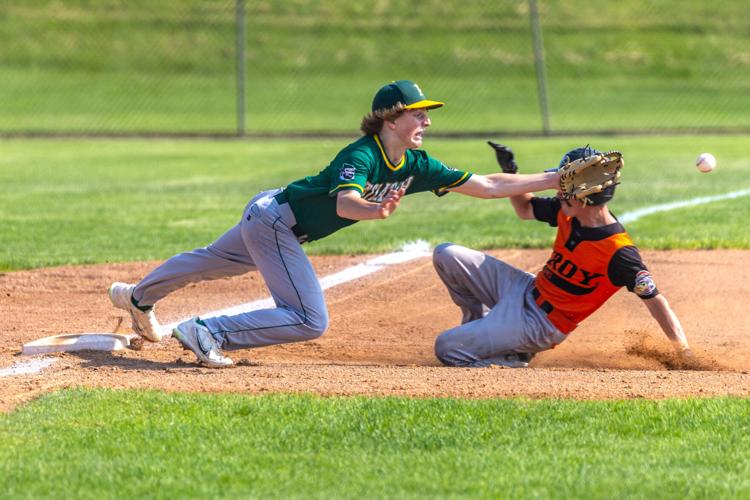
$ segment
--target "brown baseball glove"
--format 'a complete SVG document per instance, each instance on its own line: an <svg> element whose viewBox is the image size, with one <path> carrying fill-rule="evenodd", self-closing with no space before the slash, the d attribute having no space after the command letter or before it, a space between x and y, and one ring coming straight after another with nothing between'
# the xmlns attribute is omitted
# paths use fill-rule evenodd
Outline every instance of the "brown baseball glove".
<svg viewBox="0 0 750 500"><path fill-rule="evenodd" d="M611 151L606 153L595 154L569 162L560 168L560 188L564 198L581 200L588 202L587 196L601 192L607 188L619 184L620 170L625 163L621 153L617 151Z"/></svg>

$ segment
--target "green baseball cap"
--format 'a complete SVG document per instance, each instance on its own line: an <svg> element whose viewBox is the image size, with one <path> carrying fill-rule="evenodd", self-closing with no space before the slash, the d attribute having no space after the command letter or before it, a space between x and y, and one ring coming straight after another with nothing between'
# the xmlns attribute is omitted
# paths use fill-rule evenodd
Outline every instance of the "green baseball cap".
<svg viewBox="0 0 750 500"><path fill-rule="evenodd" d="M380 88L374 97L372 104L372 111L393 107L398 103L403 103L406 109L432 109L442 107L444 103L427 99L418 85L411 81L407 80L399 80L386 85Z"/></svg>

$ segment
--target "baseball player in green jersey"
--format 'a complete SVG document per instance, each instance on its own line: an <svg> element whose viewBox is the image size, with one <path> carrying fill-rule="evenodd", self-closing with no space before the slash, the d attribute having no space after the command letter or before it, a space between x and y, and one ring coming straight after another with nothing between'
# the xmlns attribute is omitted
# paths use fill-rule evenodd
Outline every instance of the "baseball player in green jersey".
<svg viewBox="0 0 750 500"><path fill-rule="evenodd" d="M296 180L285 187L259 193L246 205L239 223L208 246L174 256L152 271L137 284L113 283L108 292L113 305L131 313L134 331L146 339L157 342L165 336L154 314L154 305L170 293L190 283L237 275L256 270L261 273L277 307L228 316L193 318L178 325L171 332L185 347L193 351L201 362L210 367L228 367L233 363L222 351L310 340L321 336L328 327L329 317L321 287L301 244L319 239L361 220L387 218L397 209L403 195L427 191L440 195L453 191L480 198L498 198L557 187L558 173L524 175L494 174L484 176L450 168L421 150L424 131L431 125L427 111L443 106L442 102L427 99L420 88L412 81L402 80L382 86L374 97L371 110L361 122L363 136L340 151L330 164L316 175Z"/></svg>

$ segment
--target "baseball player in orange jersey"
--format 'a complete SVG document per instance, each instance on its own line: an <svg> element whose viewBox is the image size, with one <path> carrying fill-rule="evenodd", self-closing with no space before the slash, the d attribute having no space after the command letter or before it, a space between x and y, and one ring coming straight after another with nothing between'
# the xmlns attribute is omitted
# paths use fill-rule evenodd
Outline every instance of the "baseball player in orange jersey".
<svg viewBox="0 0 750 500"><path fill-rule="evenodd" d="M535 353L549 349L562 342L587 317L600 307L623 286L640 298L680 354L691 355L690 349L679 320L655 284L636 247L624 228L607 208L607 202L614 196L615 185L580 200L567 200L560 197L537 197L530 193L509 197L519 219L537 219L558 228L552 254L540 272L535 276L481 252L449 243L440 244L434 251L434 266L453 300L463 311L462 324L441 334L435 341L435 354L445 365L477 367L496 365L525 368ZM513 173L517 170L511 149L492 143L504 172ZM600 153L587 147L572 150L563 157L560 167L570 161Z"/></svg>

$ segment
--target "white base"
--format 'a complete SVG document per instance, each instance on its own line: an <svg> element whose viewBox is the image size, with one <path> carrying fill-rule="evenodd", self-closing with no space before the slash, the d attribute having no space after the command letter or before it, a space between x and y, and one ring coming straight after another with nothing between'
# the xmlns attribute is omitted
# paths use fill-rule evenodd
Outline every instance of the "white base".
<svg viewBox="0 0 750 500"><path fill-rule="evenodd" d="M124 349L130 345L130 341L137 335L131 334L91 333L83 333L79 334L63 334L40 339L24 344L22 351L22 355L34 355L58 352L67 352L87 350L102 351L111 351Z"/></svg>

